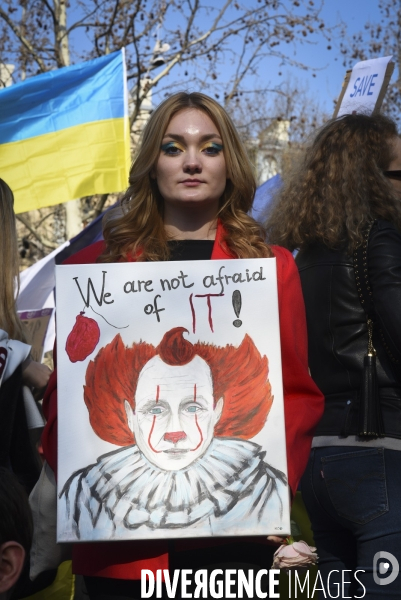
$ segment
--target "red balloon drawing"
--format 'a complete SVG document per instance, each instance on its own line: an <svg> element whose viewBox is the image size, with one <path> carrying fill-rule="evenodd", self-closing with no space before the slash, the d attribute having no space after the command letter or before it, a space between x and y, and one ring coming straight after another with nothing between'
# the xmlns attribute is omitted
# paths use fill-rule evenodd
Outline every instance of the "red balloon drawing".
<svg viewBox="0 0 401 600"><path fill-rule="evenodd" d="M99 341L100 335L100 330L97 322L93 319L84 316L84 310L76 318L76 322L67 339L66 344L66 352L71 362L76 362L85 360L95 349Z"/></svg>

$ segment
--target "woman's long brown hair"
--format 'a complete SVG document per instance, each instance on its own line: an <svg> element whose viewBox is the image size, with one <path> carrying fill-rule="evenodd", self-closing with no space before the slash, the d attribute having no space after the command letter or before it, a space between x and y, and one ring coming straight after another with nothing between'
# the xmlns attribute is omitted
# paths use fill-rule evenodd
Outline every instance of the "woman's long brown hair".
<svg viewBox="0 0 401 600"><path fill-rule="evenodd" d="M369 116L361 114L343 116L330 122L323 127L305 153L302 161L278 195L266 224L268 242L281 245L291 250L304 247L315 241L320 242L331 248L347 247L349 251L362 242L364 231L368 222L378 217L392 222L401 230L401 199L394 190L389 179L383 174L394 157L393 145L398 134L395 122L382 115Z"/></svg>
<svg viewBox="0 0 401 600"><path fill-rule="evenodd" d="M14 203L13 193L7 184L0 178L0 254L1 258L0 263L0 328L7 332L8 336L12 339L16 339L22 341L26 341L21 322L16 311L16 297L19 285L19 260L15 216L13 207Z"/></svg>
<svg viewBox="0 0 401 600"><path fill-rule="evenodd" d="M231 120L224 109L210 97L200 93L188 93L180 92L169 97L152 114L143 131L142 142L130 172L129 186L121 202L121 207L109 212L104 220L103 232L107 248L100 258L100 262L115 262L125 258L129 252L142 261L153 261L168 260L169 256L168 240L163 223L163 199L151 174L158 160L163 137L171 118L183 109L194 108L207 114L216 126L222 138L227 172L227 186L221 199L218 216L221 220L226 233L225 242L232 253L239 258L266 257L272 256L272 252L264 240L263 228L247 213L251 209L256 187L251 165L245 149Z"/></svg>

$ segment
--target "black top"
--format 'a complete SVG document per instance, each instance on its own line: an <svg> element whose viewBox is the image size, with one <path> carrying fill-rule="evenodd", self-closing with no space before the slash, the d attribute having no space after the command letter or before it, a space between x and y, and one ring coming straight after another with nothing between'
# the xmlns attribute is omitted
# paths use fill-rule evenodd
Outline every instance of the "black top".
<svg viewBox="0 0 401 600"><path fill-rule="evenodd" d="M348 409L357 405L365 354L367 350L368 335L365 312L359 300L352 259L346 252L331 250L321 244L315 243L298 253L296 260L300 274L306 309L309 347L309 364L312 377L325 396L325 412L316 432L317 435L338 435L345 421ZM371 229L368 248L368 274L376 317L373 329L373 343L377 352L377 375L386 435L401 438L401 310L401 235L391 223L379 219ZM400 361L398 365L392 364L383 346L380 330L393 355Z"/></svg>
<svg viewBox="0 0 401 600"><path fill-rule="evenodd" d="M194 260L209 260L212 254L214 242L213 240L175 240L167 242L170 250L170 254L169 261Z"/></svg>

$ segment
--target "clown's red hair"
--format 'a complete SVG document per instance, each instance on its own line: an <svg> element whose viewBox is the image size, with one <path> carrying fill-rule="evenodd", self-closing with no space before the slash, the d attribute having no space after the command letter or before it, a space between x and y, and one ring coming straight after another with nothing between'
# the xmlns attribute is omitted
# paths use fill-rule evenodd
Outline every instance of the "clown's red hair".
<svg viewBox="0 0 401 600"><path fill-rule="evenodd" d="M268 361L266 356L262 357L250 337L246 335L238 348L231 345L219 347L212 344L198 343L193 345L182 336L186 329L179 327L168 331L157 348L145 342L134 343L131 348L125 347L119 334L115 337L113 341L101 349L93 361L89 363L86 374L86 384L84 388L84 399L89 411L91 425L98 436L104 440L120 446L132 445L135 441L134 436L128 426L124 404L126 399L134 410L135 404L134 400L139 375L142 369L150 359L157 355L167 364L177 366L188 364L196 354L206 361L211 369L215 402L222 397L224 401L222 415L215 428L215 436L251 439L263 428L273 401L270 384L268 380Z"/></svg>

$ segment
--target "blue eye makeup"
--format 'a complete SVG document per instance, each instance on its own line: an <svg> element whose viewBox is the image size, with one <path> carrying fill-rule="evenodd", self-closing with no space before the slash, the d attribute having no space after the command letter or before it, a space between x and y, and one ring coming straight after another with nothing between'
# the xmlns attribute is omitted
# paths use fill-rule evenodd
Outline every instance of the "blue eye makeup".
<svg viewBox="0 0 401 600"><path fill-rule="evenodd" d="M184 149L178 142L172 141L173 142L168 142L161 145L161 149L165 154L170 155L176 155L185 150Z"/></svg>
<svg viewBox="0 0 401 600"><path fill-rule="evenodd" d="M207 142L201 149L201 151L206 153L208 155L214 156L219 154L223 149L223 145L216 142Z"/></svg>
<svg viewBox="0 0 401 600"><path fill-rule="evenodd" d="M165 143L161 145L161 150L164 154L172 156L176 156L185 151L185 147L176 141L171 141ZM221 153L223 149L223 145L216 142L207 142L200 147L200 151L204 153L209 156L216 156Z"/></svg>

